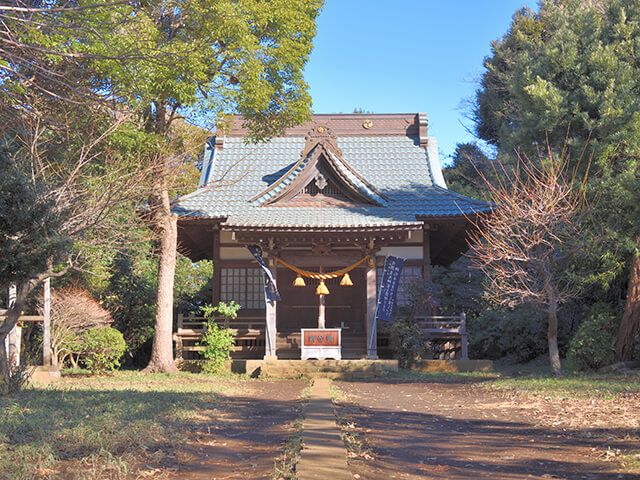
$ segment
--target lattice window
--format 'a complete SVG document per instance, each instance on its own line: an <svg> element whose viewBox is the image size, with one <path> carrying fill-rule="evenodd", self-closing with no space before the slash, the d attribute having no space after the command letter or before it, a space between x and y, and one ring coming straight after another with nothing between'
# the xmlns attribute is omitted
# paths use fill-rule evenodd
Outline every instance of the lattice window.
<svg viewBox="0 0 640 480"><path fill-rule="evenodd" d="M257 268L221 268L221 300L228 303L233 300L244 308L255 309L265 309L264 294L264 274L262 270Z"/></svg>
<svg viewBox="0 0 640 480"><path fill-rule="evenodd" d="M406 306L410 305L409 287L411 283L422 278L422 267L418 266L409 266L405 265L401 273L398 289L396 303L398 305ZM383 271L383 267L377 267L376 277L377 283L376 292L379 292Z"/></svg>

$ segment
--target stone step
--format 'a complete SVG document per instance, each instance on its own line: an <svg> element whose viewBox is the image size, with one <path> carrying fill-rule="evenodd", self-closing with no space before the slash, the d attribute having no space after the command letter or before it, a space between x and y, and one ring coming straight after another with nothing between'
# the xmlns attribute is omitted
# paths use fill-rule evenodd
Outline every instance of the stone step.
<svg viewBox="0 0 640 480"><path fill-rule="evenodd" d="M317 378L321 377L340 378L371 378L382 375L388 371L398 371L398 363L394 360L364 360L358 359L348 360L282 360L266 361L261 364L260 377L267 377L298 378Z"/></svg>

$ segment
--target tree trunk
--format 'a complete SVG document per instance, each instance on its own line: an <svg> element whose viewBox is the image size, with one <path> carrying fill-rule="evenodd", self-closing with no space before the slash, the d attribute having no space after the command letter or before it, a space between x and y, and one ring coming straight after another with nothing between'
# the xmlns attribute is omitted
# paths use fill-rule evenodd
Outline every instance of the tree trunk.
<svg viewBox="0 0 640 480"><path fill-rule="evenodd" d="M550 362L552 370L554 376L558 377L562 376L561 364L560 359L557 340L557 334L558 324L557 315L558 305L557 300L554 295L549 302L547 313L548 313L548 343Z"/></svg>
<svg viewBox="0 0 640 480"><path fill-rule="evenodd" d="M634 255L632 259L629 283L626 302L625 309L618 333L616 344L616 359L619 361L627 361L632 360L634 347L639 340L640 330L640 255ZM637 244L640 245L640 238L636 238Z"/></svg>
<svg viewBox="0 0 640 480"><path fill-rule="evenodd" d="M9 382L10 371L5 342L10 331L16 326L25 304L26 298L35 285L35 282L27 282L17 286L15 302L10 307L4 320L0 326L0 372L5 382Z"/></svg>
<svg viewBox="0 0 640 480"><path fill-rule="evenodd" d="M2 378L5 384L9 383L10 376L10 372L7 353L5 342L5 340L8 334L0 334L0 371L2 375Z"/></svg>
<svg viewBox="0 0 640 480"><path fill-rule="evenodd" d="M156 316L154 326L154 335L150 362L142 372L148 373L159 372L178 372L173 357L172 339L173 325L173 300L174 278L176 262L177 238L177 216L170 213L168 190L164 187L158 195L152 195L150 203L152 208L156 208L154 215L154 225L157 231L160 242L158 275Z"/></svg>

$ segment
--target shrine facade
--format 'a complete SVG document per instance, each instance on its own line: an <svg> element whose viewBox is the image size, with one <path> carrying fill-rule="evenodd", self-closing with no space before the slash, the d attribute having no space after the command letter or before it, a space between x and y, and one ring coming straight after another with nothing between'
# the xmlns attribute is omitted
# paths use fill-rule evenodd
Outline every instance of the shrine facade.
<svg viewBox="0 0 640 480"><path fill-rule="evenodd" d="M241 117L235 117L229 132L208 141L198 190L175 201L173 209L179 216L179 249L193 260L210 259L214 262L212 303L235 301L242 306L236 323L238 338L234 358L301 359L302 329L341 328L341 358L376 358L386 348L374 329L376 297L385 258L390 255L406 258L400 282L398 303L408 302L408 284L419 278L429 279L432 264L448 265L467 249L467 240L478 216L490 210L489 204L448 191L442 174L436 138L428 136L426 114L315 115L308 124L286 130L285 134L264 143L248 143ZM264 286L265 274L247 247L253 245L261 247L263 257L279 290L280 301L265 301Z"/></svg>

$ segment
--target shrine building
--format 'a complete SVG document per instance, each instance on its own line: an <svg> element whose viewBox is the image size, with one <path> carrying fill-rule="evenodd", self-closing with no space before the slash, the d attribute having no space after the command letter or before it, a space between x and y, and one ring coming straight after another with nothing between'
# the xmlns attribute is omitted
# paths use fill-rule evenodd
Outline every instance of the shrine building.
<svg viewBox="0 0 640 480"><path fill-rule="evenodd" d="M417 278L429 279L431 265L449 265L467 249L467 241L477 216L490 210L489 204L448 191L441 171L436 138L428 135L426 114L412 114L346 114L314 115L309 124L287 129L284 135L259 144L247 142L241 116L236 116L226 135L213 137L207 144L198 190L175 201L172 208L179 216L179 249L192 260L211 259L214 263L212 303L236 301L242 306L235 324L238 334L233 358L301 359L301 329L316 328L342 328L342 358L376 358L388 354L384 341L373 331L377 293L385 258L390 255L406 258L400 281L398 303L408 302L407 286ZM264 272L247 247L258 244L279 290L280 301L265 301Z"/></svg>

